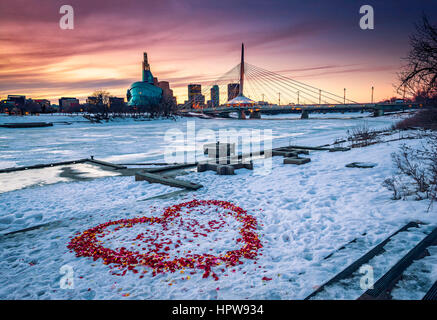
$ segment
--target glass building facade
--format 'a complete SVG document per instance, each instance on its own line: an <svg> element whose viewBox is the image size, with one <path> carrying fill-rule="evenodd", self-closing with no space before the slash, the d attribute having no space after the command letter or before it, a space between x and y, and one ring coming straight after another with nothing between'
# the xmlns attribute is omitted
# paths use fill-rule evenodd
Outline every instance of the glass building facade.
<svg viewBox="0 0 437 320"><path fill-rule="evenodd" d="M127 91L127 96L128 106L135 107L145 108L155 106L161 102L162 98L163 90L157 86L154 85L154 79L152 74L150 70L150 66L147 57L147 53L144 52L144 57L142 65L142 81L134 82Z"/></svg>

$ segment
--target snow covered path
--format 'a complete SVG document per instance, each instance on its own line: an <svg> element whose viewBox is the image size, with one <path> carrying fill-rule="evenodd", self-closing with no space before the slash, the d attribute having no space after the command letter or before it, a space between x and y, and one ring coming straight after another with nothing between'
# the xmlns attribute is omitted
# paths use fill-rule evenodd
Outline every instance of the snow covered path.
<svg viewBox="0 0 437 320"><path fill-rule="evenodd" d="M0 238L0 299L302 299L323 283L409 221L418 220L437 226L437 214L427 211L427 201L392 201L390 192L381 186L382 181L393 173L393 167L390 156L401 143L418 144L416 139L372 145L365 148L333 153L318 151L310 152L311 162L302 166L282 165L282 157L274 157L272 173L266 176L256 175L252 170L238 169L235 176L220 176L210 171L202 173L192 172L182 178L205 186L197 191L163 199L139 200L178 190L167 186L134 181L133 177L106 177L90 181L66 182L13 191L0 194L0 234L38 224L61 220L60 224L49 225L43 228ZM248 211L260 224L258 231L263 247L256 261L244 259L244 263L234 268L216 269L219 279L202 278L202 272L169 273L152 276L150 271L142 277L129 271L125 276L114 276L107 265L89 258L78 258L65 247L75 234L110 220L147 216L160 216L164 208L194 198L230 201ZM344 126L349 120L341 120L335 130L316 133L292 141L301 144L320 144L332 142L336 137L344 136ZM60 289L60 268L68 263L74 269L74 289ZM377 167L368 169L345 168L345 164L356 161L377 163ZM363 239L358 244L333 255L329 260L323 258L356 237ZM428 282L422 284L421 291L437 279L435 270L429 274ZM413 236L404 240L412 246L421 238ZM214 244L194 241L193 245L199 244L207 250L208 244L213 248ZM397 298L410 297L399 290ZM255 161L255 166L263 166L262 160ZM386 117L379 125L388 126ZM342 293L334 292L334 297L341 297ZM326 125L316 121L313 126ZM230 231L226 237L235 237ZM285 122L282 130L287 134Z"/></svg>

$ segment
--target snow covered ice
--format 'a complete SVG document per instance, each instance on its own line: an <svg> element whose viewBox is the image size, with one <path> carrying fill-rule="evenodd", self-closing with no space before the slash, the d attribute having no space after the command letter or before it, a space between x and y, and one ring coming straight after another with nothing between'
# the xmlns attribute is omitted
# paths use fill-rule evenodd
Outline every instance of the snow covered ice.
<svg viewBox="0 0 437 320"><path fill-rule="evenodd" d="M391 155L401 144L418 145L419 140L404 140L377 144L344 152L310 152L311 162L301 166L284 165L282 157L273 157L271 174L258 176L248 169L238 169L235 176L222 176L210 171L199 173L192 170L179 178L205 186L195 192L178 193L170 197L154 197L180 190L167 186L134 181L134 177L107 175L82 166L84 174L96 179L86 181L72 181L58 177L57 168L47 168L41 179L31 171L24 171L14 176L0 176L0 259L0 299L303 299L315 289L408 222L418 220L436 226L437 218L435 211L427 212L428 201L391 201L391 192L381 186L382 182L394 172ZM78 257L66 247L75 234L108 221L145 216L160 216L166 207L194 199L212 199L228 201L244 209L258 221L258 233L263 246L256 260L244 259L244 263L224 270L217 268L218 280L202 277L202 272L166 273L154 276L149 272L139 275L128 271L125 276L115 276L101 260ZM96 159L118 163L163 162L164 134L170 127L185 130L188 119L148 121L119 121L100 124L91 124L76 116L39 116L38 121L56 122L54 126L48 128L14 129L0 128L0 168L79 159L94 155ZM287 120L293 116L270 116L264 120L251 121L195 119L196 129L244 128L273 129L273 147L292 144L318 146L334 142L338 138L344 138L347 131L366 121L369 127L381 129L390 127L399 117L360 118L363 114L327 115L307 120ZM425 263L435 264L435 251L430 256L408 268L410 275L393 292L395 298L404 299L421 298L437 278L436 270ZM207 242L195 238L191 246L200 252L232 249L231 241L235 236L235 222L229 221L228 228L216 246L217 235L212 235ZM396 239L404 245L385 261L373 261L378 276L393 265L397 259L425 236L418 232ZM330 288L319 298L338 299L354 299L363 293L357 282L357 288L344 295L341 285ZM60 289L60 267L70 265L74 272L74 289ZM322 259L355 237L362 240L327 259ZM362 169L344 167L351 162L378 163L374 168ZM415 269L427 274L428 280L421 283L412 281ZM31 118L0 117L0 122L36 121ZM43 224L42 228L5 236L4 234ZM111 247L124 239L115 237L108 240ZM146 231L137 227L129 230L135 234ZM254 165L261 167L264 160L256 160ZM345 119L332 119L337 116Z"/></svg>

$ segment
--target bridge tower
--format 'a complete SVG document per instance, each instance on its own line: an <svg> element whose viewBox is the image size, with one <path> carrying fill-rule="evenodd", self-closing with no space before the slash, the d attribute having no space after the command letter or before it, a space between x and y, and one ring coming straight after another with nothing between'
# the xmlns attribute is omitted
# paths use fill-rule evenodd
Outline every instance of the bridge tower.
<svg viewBox="0 0 437 320"><path fill-rule="evenodd" d="M244 43L242 43L241 54L240 72L239 90L239 96L243 96L244 77Z"/></svg>
<svg viewBox="0 0 437 320"><path fill-rule="evenodd" d="M254 106L256 105L256 102L244 96L244 89L245 73L244 50L244 43L242 43L241 50L240 75L239 84L239 89L238 96L228 101L227 104L230 107L234 107L238 113L240 119L246 119L246 112L250 111L250 118L260 118L260 114L259 110L254 110Z"/></svg>

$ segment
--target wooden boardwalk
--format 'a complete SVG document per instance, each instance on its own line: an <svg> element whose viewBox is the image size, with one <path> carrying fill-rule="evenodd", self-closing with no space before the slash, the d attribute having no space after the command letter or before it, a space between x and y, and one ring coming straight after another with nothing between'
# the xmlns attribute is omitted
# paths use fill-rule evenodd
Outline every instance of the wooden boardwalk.
<svg viewBox="0 0 437 320"><path fill-rule="evenodd" d="M202 185L198 184L169 177L144 171L142 172L137 172L135 175L135 181L147 181L151 183L158 183L171 186L173 187L182 188L193 190L196 190L203 187Z"/></svg>
<svg viewBox="0 0 437 320"><path fill-rule="evenodd" d="M83 159L73 160L69 161L57 162L45 164L40 164L28 166L14 167L10 168L0 169L0 173L6 173L27 170L34 169L49 168L47 167L62 166L67 165L84 163L88 162L93 164L97 164L103 166L110 167L114 169L120 170L121 169L125 169L128 167L120 165L99 160L97 160L93 158L85 158Z"/></svg>
<svg viewBox="0 0 437 320"><path fill-rule="evenodd" d="M369 289L357 299L360 300L382 300L391 299L390 293L396 283L400 280L403 273L414 261L422 258L430 254L426 251L429 246L437 245L437 227L432 232L421 241L403 257L375 283L373 289Z"/></svg>
<svg viewBox="0 0 437 320"><path fill-rule="evenodd" d="M49 127L53 126L53 123L49 122L25 122L21 123L6 123L0 124L0 127L9 128L32 128Z"/></svg>
<svg viewBox="0 0 437 320"><path fill-rule="evenodd" d="M369 261L376 256L381 254L384 252L384 248L391 239L398 234L406 231L411 228L418 228L419 224L415 222L410 222L392 234L387 238L368 252L361 257L332 278L323 284L316 290L306 297L305 300L308 300L313 298L318 294L323 291L326 287L349 277L355 272L363 265Z"/></svg>

